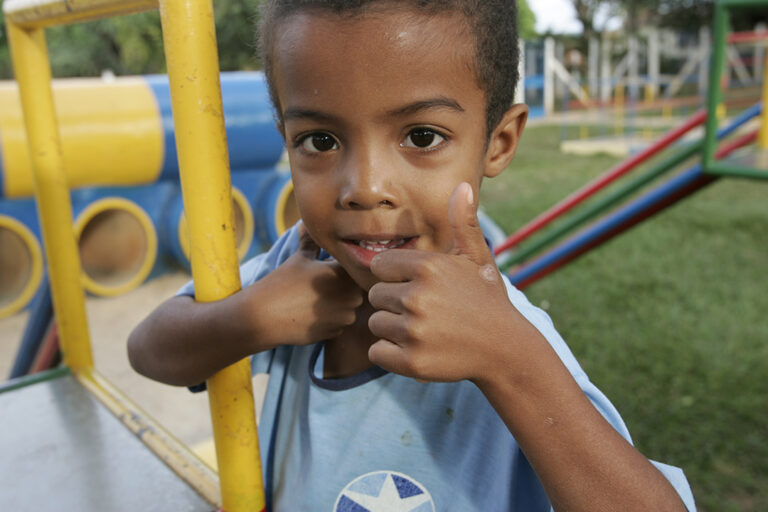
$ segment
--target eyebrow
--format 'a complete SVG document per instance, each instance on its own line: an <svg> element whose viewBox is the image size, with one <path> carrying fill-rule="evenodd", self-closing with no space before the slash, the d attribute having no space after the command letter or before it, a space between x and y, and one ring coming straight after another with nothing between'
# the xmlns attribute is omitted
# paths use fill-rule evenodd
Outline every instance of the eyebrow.
<svg viewBox="0 0 768 512"><path fill-rule="evenodd" d="M401 117L415 114L426 110L441 109L446 109L458 112L465 112L464 108L455 100L445 97L439 97L425 100L417 101L401 107L388 111L386 115L393 117Z"/></svg>
<svg viewBox="0 0 768 512"><path fill-rule="evenodd" d="M411 115L427 110L442 109L446 109L458 112L465 112L465 109L455 100L445 97L439 97L417 101L391 110L385 114L389 117L403 117ZM298 108L288 108L283 114L283 121L305 119L322 122L330 122L338 119L336 116L317 110Z"/></svg>
<svg viewBox="0 0 768 512"><path fill-rule="evenodd" d="M300 119L306 119L323 122L335 121L337 118L330 114L315 110L296 108L288 108L283 114L283 119L284 121Z"/></svg>

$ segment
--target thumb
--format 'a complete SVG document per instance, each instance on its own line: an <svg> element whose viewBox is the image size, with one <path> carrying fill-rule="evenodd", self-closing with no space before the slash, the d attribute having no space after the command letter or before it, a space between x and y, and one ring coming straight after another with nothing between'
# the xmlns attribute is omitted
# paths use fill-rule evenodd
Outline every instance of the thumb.
<svg viewBox="0 0 768 512"><path fill-rule="evenodd" d="M298 229L299 242L298 251L306 257L313 260L317 258L320 252L320 248L311 236L303 222L299 220Z"/></svg>
<svg viewBox="0 0 768 512"><path fill-rule="evenodd" d="M453 254L464 255L477 264L482 265L494 262L479 223L474 205L474 196L472 188L468 183L464 182L458 185L451 196L449 206L449 216L454 238L454 245Z"/></svg>

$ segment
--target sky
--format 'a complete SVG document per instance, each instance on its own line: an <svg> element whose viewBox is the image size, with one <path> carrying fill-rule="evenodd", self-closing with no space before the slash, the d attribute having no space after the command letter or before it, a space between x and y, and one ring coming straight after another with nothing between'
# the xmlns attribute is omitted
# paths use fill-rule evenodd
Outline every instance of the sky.
<svg viewBox="0 0 768 512"><path fill-rule="evenodd" d="M577 21L573 4L571 0L529 0L528 4L534 12L537 20L536 25L537 32L542 33L550 30L555 33L566 33L573 34L581 32L581 24ZM610 27L616 24L616 19L607 25ZM603 20L598 19L598 25L605 21L603 16Z"/></svg>
<svg viewBox="0 0 768 512"><path fill-rule="evenodd" d="M528 4L534 12L536 16L536 28L537 32L542 33L551 30L556 33L577 33L581 32L581 25L576 19L575 12L571 0L529 0Z"/></svg>

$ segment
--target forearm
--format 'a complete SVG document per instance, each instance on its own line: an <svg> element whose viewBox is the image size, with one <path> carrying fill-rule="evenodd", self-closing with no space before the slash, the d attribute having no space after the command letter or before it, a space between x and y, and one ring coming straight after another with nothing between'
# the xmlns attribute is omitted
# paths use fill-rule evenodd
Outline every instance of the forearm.
<svg viewBox="0 0 768 512"><path fill-rule="evenodd" d="M218 371L253 353L273 348L260 340L256 321L243 310L241 291L232 296L220 301L209 303L197 303L190 297L175 297L165 302L136 327L128 338L128 354L131 364L136 371L150 378L172 385L194 385L204 381Z"/></svg>
<svg viewBox="0 0 768 512"><path fill-rule="evenodd" d="M590 402L553 349L534 327L527 323L517 327L515 350L495 359L501 363L486 377L475 381L512 433L542 482L555 510L584 511L668 511L683 511L684 507L675 490L663 475L610 425ZM525 361L515 360L520 354L525 354Z"/></svg>

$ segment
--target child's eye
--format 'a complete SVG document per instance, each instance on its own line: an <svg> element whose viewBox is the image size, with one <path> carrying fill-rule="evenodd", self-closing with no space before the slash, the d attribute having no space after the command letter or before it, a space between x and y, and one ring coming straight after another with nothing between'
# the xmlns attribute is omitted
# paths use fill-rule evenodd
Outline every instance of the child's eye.
<svg viewBox="0 0 768 512"><path fill-rule="evenodd" d="M338 148L338 144L335 138L329 134L320 132L311 134L308 135L299 140L297 145L301 146L306 151L312 153L327 152Z"/></svg>
<svg viewBox="0 0 768 512"><path fill-rule="evenodd" d="M417 128L410 131L403 142L400 145L404 147L423 149L430 149L435 148L444 142L445 138L434 130L427 128Z"/></svg>

